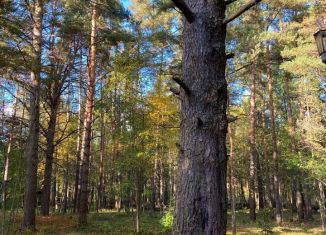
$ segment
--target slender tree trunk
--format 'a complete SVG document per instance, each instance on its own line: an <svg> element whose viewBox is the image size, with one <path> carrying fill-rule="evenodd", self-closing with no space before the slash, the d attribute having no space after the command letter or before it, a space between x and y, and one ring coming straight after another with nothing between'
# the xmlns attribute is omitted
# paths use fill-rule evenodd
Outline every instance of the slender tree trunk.
<svg viewBox="0 0 326 235"><path fill-rule="evenodd" d="M321 226L323 233L326 229L325 224L325 202L326 204L325 197L324 188L322 182L320 181L318 181L319 195L320 196L319 201L320 212L321 220Z"/></svg>
<svg viewBox="0 0 326 235"><path fill-rule="evenodd" d="M291 140L291 150L292 154L296 154L296 148L294 136L295 134L295 126L293 114L292 109L292 105L290 93L289 83L290 79L289 74L286 74L284 82L285 88L285 95L287 102L287 112L289 128L289 132ZM293 217L297 210L296 205L296 189L297 181L294 176L291 183L291 216Z"/></svg>
<svg viewBox="0 0 326 235"><path fill-rule="evenodd" d="M39 132L40 102L40 84L41 62L42 34L43 6L43 0L37 0L34 2L33 17L33 32L32 37L33 39L32 44L33 50L32 48L31 56L34 62L30 80L31 80L31 85L29 115L29 133L25 149L24 158L26 161L26 175L25 182L24 205L24 212L22 222L22 229L25 230L29 229L31 230L35 230L35 211L36 201L37 179L38 151Z"/></svg>
<svg viewBox="0 0 326 235"><path fill-rule="evenodd" d="M274 177L274 188L275 208L276 208L275 213L276 222L279 224L282 222L282 208L279 191L280 191L279 180L279 171L278 156L277 139L275 123L275 109L274 105L273 88L273 80L270 68L270 65L267 65L268 88L269 96L269 105L271 120L272 139L273 155L273 165L274 169L273 173Z"/></svg>
<svg viewBox="0 0 326 235"><path fill-rule="evenodd" d="M185 85L180 94L181 102L181 138L180 155L178 163L178 173L176 199L176 214L174 222L174 234L209 234L222 235L226 234L227 206L227 189L226 185L227 165L226 135L227 131L227 84L225 78L226 57L225 50L225 44L226 26L221 19L225 17L225 4L220 1L207 1L187 0L188 5L196 14L196 20L190 24L185 21L183 35L183 46L184 50L183 61L183 81ZM189 91L184 88L188 87Z"/></svg>
<svg viewBox="0 0 326 235"><path fill-rule="evenodd" d="M102 208L103 206L103 198L104 194L103 190L104 170L104 165L105 145L105 128L104 111L102 107L100 115L100 131L101 135L100 140L100 173L99 178L98 195L97 206L97 210ZM104 98L103 93L103 82L102 80L101 87L101 97L102 103Z"/></svg>
<svg viewBox="0 0 326 235"><path fill-rule="evenodd" d="M51 180L52 175L53 155L55 150L55 146L54 142L56 125L57 115L57 111L59 104L58 105L59 101L58 99L56 103L52 105L50 113L49 121L47 131L46 139L47 143L46 152L46 157L44 175L44 184L42 197L42 201L41 212L43 216L48 216L49 214L50 202Z"/></svg>
<svg viewBox="0 0 326 235"><path fill-rule="evenodd" d="M81 183L79 213L79 225L87 224L88 200L88 192L89 164L90 156L91 140L92 132L93 112L93 108L95 89L96 63L96 31L97 11L96 0L92 1L92 19L90 51L89 56L88 74L87 95L85 114L83 135L82 144L80 175Z"/></svg>
<svg viewBox="0 0 326 235"><path fill-rule="evenodd" d="M76 151L77 149L76 158L76 168L75 179L74 196L73 209L73 213L75 213L78 208L79 202L80 182L79 183L80 171L80 160L82 141L82 128L83 124L82 117L82 108L81 110L82 102L82 77L83 79L82 72L83 68L81 66L80 68L80 74L78 88L78 120L77 127L78 131L77 142Z"/></svg>
<svg viewBox="0 0 326 235"><path fill-rule="evenodd" d="M232 235L235 235L236 233L236 203L235 186L234 167L234 159L235 155L234 148L234 136L232 128L232 127L231 123L228 128L229 139L230 145L230 181L231 201L231 223Z"/></svg>
<svg viewBox="0 0 326 235"><path fill-rule="evenodd" d="M301 222L304 220L304 214L303 207L304 203L303 198L303 193L302 184L300 183L298 183L297 192L297 200L296 198L297 205L298 221Z"/></svg>
<svg viewBox="0 0 326 235"><path fill-rule="evenodd" d="M4 154L5 159L4 162L5 162L4 167L3 175L2 194L2 199L3 213L4 221L6 217L7 197L7 185L9 181L9 173L10 157L14 136L14 123L10 128L8 145L7 149ZM13 112L12 118L15 122L16 118L16 113L18 100L19 88L17 85L16 89L15 102L14 100L13 108L14 114ZM3 122L5 120L4 116L3 118ZM3 127L4 129L4 124Z"/></svg>
<svg viewBox="0 0 326 235"><path fill-rule="evenodd" d="M304 184L304 202L304 219L308 221L313 221L313 217L312 202L312 198L311 193L312 189L311 189L310 185Z"/></svg>
<svg viewBox="0 0 326 235"><path fill-rule="evenodd" d="M256 76L254 73L252 76L252 81L250 99L250 127L249 131L250 149L250 157L249 178L249 197L250 219L253 221L257 220L256 219L256 212L255 191L255 185L256 163L257 156L256 143L256 99L255 101L256 93Z"/></svg>
<svg viewBox="0 0 326 235"><path fill-rule="evenodd" d="M257 171L257 184L258 196L259 210L265 208L264 190L262 174L263 171L262 170L261 163L260 154L257 153L256 159Z"/></svg>

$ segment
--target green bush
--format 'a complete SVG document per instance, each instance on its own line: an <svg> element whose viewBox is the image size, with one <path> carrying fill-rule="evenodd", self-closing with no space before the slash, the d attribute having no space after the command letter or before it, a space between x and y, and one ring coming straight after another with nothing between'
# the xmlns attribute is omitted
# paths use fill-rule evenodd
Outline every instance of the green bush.
<svg viewBox="0 0 326 235"><path fill-rule="evenodd" d="M173 220L173 208L170 208L164 215L161 219L160 222L162 226L163 226L165 231L170 231L172 230Z"/></svg>
<svg viewBox="0 0 326 235"><path fill-rule="evenodd" d="M257 225L261 228L261 230L260 234L265 235L270 235L275 233L272 231L273 227L273 225L270 219L270 210L266 208L260 211L259 216L257 221Z"/></svg>

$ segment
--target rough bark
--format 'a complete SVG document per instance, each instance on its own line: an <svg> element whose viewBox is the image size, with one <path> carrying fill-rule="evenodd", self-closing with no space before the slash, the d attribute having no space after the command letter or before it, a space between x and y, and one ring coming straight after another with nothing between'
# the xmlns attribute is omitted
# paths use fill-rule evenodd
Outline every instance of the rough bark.
<svg viewBox="0 0 326 235"><path fill-rule="evenodd" d="M278 154L277 139L275 121L275 109L274 105L273 88L273 80L270 68L270 65L267 65L268 88L269 96L269 104L271 123L272 138L273 158L273 166L274 188L275 210L275 215L276 221L279 225L282 221L282 208L279 191L280 191L279 176L279 171Z"/></svg>
<svg viewBox="0 0 326 235"><path fill-rule="evenodd" d="M35 211L36 201L37 179L38 151L39 132L40 104L40 83L41 61L42 37L43 2L42 0L38 0L34 2L33 15L33 22L32 45L31 56L34 63L31 72L30 79L32 88L30 93L29 122L29 132L24 154L24 158L26 161L26 176L25 181L24 204L23 208L24 212L22 222L22 229L25 230L29 229L31 230L35 230Z"/></svg>
<svg viewBox="0 0 326 235"><path fill-rule="evenodd" d="M182 88L180 92L181 104L181 134L180 155L178 163L178 173L176 199L176 213L174 223L174 234L226 234L227 191L226 186L227 160L225 143L227 128L227 117L226 113L227 103L227 84L225 78L225 70L226 62L225 45L226 25L221 21L225 14L225 6L223 1L206 1L188 0L187 4L195 14L195 21L191 24L184 22L183 43L184 52L183 59L183 81L192 93L188 96Z"/></svg>
<svg viewBox="0 0 326 235"><path fill-rule="evenodd" d="M249 215L251 220L254 221L256 220L256 215L255 186L256 164L257 155L256 144L256 97L256 76L254 73L252 76L251 92L250 97L250 115L249 113L250 121L249 135L250 149L249 174L249 207L250 211Z"/></svg>
<svg viewBox="0 0 326 235"><path fill-rule="evenodd" d="M79 215L79 225L87 224L88 200L88 194L89 172L89 167L91 147L92 126L93 118L93 111L95 88L96 62L96 46L97 10L96 1L93 1L92 4L91 37L89 58L88 71L87 96L85 113L83 134L80 167L80 192Z"/></svg>

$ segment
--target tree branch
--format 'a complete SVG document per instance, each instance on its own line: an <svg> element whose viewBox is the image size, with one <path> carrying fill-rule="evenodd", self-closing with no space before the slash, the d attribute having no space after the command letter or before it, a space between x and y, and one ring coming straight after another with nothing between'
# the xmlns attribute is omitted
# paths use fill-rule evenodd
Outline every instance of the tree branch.
<svg viewBox="0 0 326 235"><path fill-rule="evenodd" d="M174 94L178 96L180 95L180 91L172 87L170 87L170 91Z"/></svg>
<svg viewBox="0 0 326 235"><path fill-rule="evenodd" d="M226 60L234 58L235 54L234 53L230 53L226 55L226 59L228 59Z"/></svg>
<svg viewBox="0 0 326 235"><path fill-rule="evenodd" d="M227 6L232 3L238 0L226 0L225 3L226 7Z"/></svg>
<svg viewBox="0 0 326 235"><path fill-rule="evenodd" d="M188 96L189 96L191 92L187 85L180 79L176 77L172 77L172 81L173 79L179 86L180 84L181 89L182 87L183 89Z"/></svg>
<svg viewBox="0 0 326 235"><path fill-rule="evenodd" d="M172 0L172 1L177 8L182 12L188 22L191 23L194 21L194 17L195 18L193 13L184 1L185 0Z"/></svg>
<svg viewBox="0 0 326 235"><path fill-rule="evenodd" d="M230 16L224 19L223 23L226 24L227 24L235 19L251 8L256 5L263 0L251 0L246 4L244 5L237 11Z"/></svg>

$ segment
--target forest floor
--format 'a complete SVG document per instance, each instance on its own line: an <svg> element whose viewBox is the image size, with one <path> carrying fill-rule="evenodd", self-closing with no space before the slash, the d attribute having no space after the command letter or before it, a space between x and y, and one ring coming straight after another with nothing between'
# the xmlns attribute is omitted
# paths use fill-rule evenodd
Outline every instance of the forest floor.
<svg viewBox="0 0 326 235"><path fill-rule="evenodd" d="M121 212L105 211L107 212L94 213L90 213L87 226L79 227L77 225L77 217L74 215L55 215L48 217L37 216L37 234L41 235L45 234L52 235L76 235L91 234L124 235L135 235L135 222L133 214ZM318 214L314 214L315 221L302 223L285 221L281 226L277 226L270 221L263 223L258 214L257 222L250 222L248 218L249 217L247 211L239 211L237 214L237 234L245 235L266 234L285 235L289 234L306 235L317 235L326 234L321 232ZM140 219L140 225L141 235L166 235L170 234L160 222L162 217L160 213L143 213ZM273 233L262 233L263 227L267 230L271 230ZM228 224L228 234L231 234L230 224ZM19 227L19 223L20 217L17 220L17 228ZM15 234L21 234L16 229ZM229 222L232 220L229 217Z"/></svg>

